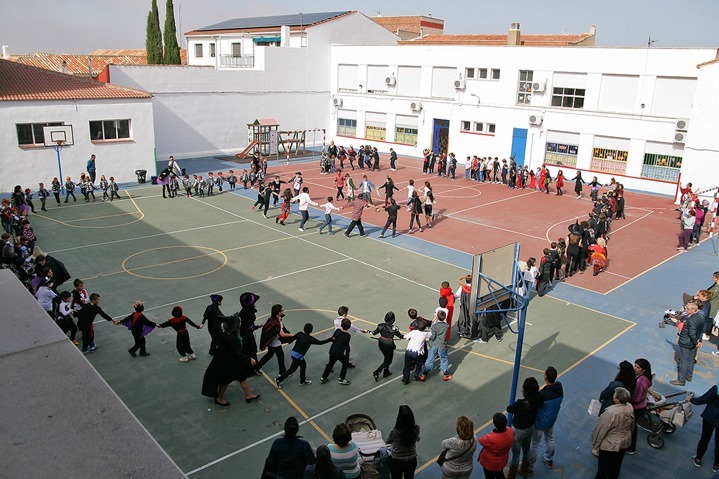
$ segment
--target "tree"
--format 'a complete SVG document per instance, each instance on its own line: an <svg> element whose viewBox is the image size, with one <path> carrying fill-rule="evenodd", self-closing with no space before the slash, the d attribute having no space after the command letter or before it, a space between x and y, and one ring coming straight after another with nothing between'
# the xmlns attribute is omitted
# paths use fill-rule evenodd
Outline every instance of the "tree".
<svg viewBox="0 0 719 479"><path fill-rule="evenodd" d="M159 21L159 15L156 0L152 0L152 7L148 15L146 33L146 46L147 64L163 64L163 59L162 33L161 31Z"/></svg>
<svg viewBox="0 0 719 479"><path fill-rule="evenodd" d="M175 22L173 0L167 0L166 5L166 15L164 29L165 44L164 57L164 64L174 64L176 65L181 63L180 54L180 49L177 41L176 26Z"/></svg>

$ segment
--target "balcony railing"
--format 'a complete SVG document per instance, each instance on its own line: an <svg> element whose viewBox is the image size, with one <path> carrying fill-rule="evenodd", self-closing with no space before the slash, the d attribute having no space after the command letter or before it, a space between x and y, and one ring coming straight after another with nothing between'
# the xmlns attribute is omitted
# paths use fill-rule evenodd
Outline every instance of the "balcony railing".
<svg viewBox="0 0 719 479"><path fill-rule="evenodd" d="M220 55L220 67L233 68L250 68L254 67L254 55L237 56L231 55Z"/></svg>

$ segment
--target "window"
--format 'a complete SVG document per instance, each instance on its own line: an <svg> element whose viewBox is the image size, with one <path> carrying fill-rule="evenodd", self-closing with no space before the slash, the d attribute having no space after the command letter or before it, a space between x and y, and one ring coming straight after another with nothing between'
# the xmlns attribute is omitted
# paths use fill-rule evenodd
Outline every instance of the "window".
<svg viewBox="0 0 719 479"><path fill-rule="evenodd" d="M210 48L210 57L214 57L213 58L216 56L216 52L215 47L216 49L216 45L215 43L211 43L209 44Z"/></svg>
<svg viewBox="0 0 719 479"><path fill-rule="evenodd" d="M240 57L241 55L241 43L231 43L231 55L234 57Z"/></svg>
<svg viewBox="0 0 719 479"><path fill-rule="evenodd" d="M397 125L395 131L395 142L397 143L409 145L417 145L418 129L419 128L415 127L401 126Z"/></svg>
<svg viewBox="0 0 719 479"><path fill-rule="evenodd" d="M44 138L43 127L48 126L60 126L65 124L61 122L49 122L47 123L38 123L16 124L17 135L18 137L18 145L23 146L27 146L44 145Z"/></svg>
<svg viewBox="0 0 719 479"><path fill-rule="evenodd" d="M496 125L494 124L487 124L486 126L487 128L486 133L494 135L496 130Z"/></svg>
<svg viewBox="0 0 719 479"><path fill-rule="evenodd" d="M203 56L203 46L201 43L197 43L194 45L195 57L198 58L202 58Z"/></svg>
<svg viewBox="0 0 719 479"><path fill-rule="evenodd" d="M547 142L545 152L545 163L555 165L561 166L576 167L578 151L578 145L551 142Z"/></svg>
<svg viewBox="0 0 719 479"><path fill-rule="evenodd" d="M585 93L585 89L577 88L553 88L552 102L551 105L555 107L570 108L580 109L583 108Z"/></svg>
<svg viewBox="0 0 719 479"><path fill-rule="evenodd" d="M123 139L130 139L130 120L106 120L102 121L90 121L90 137L91 141L103 141Z"/></svg>
<svg viewBox="0 0 719 479"><path fill-rule="evenodd" d="M490 135L495 135L496 126L497 125L483 122L479 122L461 121L461 131L464 132L477 134Z"/></svg>
<svg viewBox="0 0 719 479"><path fill-rule="evenodd" d="M474 79L475 77L475 68L466 68L465 71L465 78L468 79Z"/></svg>
<svg viewBox="0 0 719 479"><path fill-rule="evenodd" d="M606 148L597 147L593 148L592 159L590 169L603 172L624 175L626 171L626 167L628 156L628 151Z"/></svg>
<svg viewBox="0 0 719 479"><path fill-rule="evenodd" d="M498 69L491 69L491 79L494 80L499 80L500 78L500 70Z"/></svg>
<svg viewBox="0 0 719 479"><path fill-rule="evenodd" d="M340 136L356 137L357 123L357 119L342 118L338 118L338 129L337 134Z"/></svg>
<svg viewBox="0 0 719 479"><path fill-rule="evenodd" d="M338 67L338 85L337 87L339 92L357 91L358 87L358 65L348 65L340 64Z"/></svg>
<svg viewBox="0 0 719 479"><path fill-rule="evenodd" d="M677 182L679 179L679 174L682 162L682 156L671 156L662 154L650 153L645 153L643 166L642 168L641 177L665 181Z"/></svg>
<svg viewBox="0 0 719 479"><path fill-rule="evenodd" d="M482 68L478 69L478 78L481 79L487 79L488 77L488 69L486 68Z"/></svg>
<svg viewBox="0 0 719 479"><path fill-rule="evenodd" d="M483 132L484 126L484 124L483 123L475 122L474 125L474 131L477 132Z"/></svg>
<svg viewBox="0 0 719 479"><path fill-rule="evenodd" d="M383 141L386 141L386 114L382 113L366 112L366 129L365 138Z"/></svg>
<svg viewBox="0 0 719 479"><path fill-rule="evenodd" d="M518 87L517 100L517 104L521 105L530 103L532 94L533 71L520 70L519 75Z"/></svg>
<svg viewBox="0 0 719 479"><path fill-rule="evenodd" d="M471 122L469 121L462 121L461 123L461 127L462 131L471 131Z"/></svg>

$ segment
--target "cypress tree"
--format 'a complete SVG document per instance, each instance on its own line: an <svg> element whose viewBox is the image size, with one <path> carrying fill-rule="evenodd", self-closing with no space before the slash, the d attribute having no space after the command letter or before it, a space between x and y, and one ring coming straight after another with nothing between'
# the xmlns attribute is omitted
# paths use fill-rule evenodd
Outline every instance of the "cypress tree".
<svg viewBox="0 0 719 479"><path fill-rule="evenodd" d="M166 15L164 28L165 46L163 64L174 64L176 65L181 63L179 46L177 40L173 1L171 0L167 0L166 5Z"/></svg>
<svg viewBox="0 0 719 479"><path fill-rule="evenodd" d="M147 64L163 64L163 58L162 35L159 22L159 15L156 0L152 0L152 7L148 15L146 33L146 46Z"/></svg>

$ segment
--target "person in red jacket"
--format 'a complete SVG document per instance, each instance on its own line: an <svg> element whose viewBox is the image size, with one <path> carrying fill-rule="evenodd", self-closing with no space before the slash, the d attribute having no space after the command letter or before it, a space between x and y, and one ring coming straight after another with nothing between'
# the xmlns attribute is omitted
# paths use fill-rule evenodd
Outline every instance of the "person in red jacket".
<svg viewBox="0 0 719 479"><path fill-rule="evenodd" d="M495 413L493 417L494 430L491 432L478 438L478 442L483 448L480 453L477 461L482 465L486 479L505 479L503 469L508 464L509 454L514 438L514 432L512 428L507 426L507 419L505 415L501 413Z"/></svg>
<svg viewBox="0 0 719 479"><path fill-rule="evenodd" d="M451 334L451 328L454 308L455 298L454 293L451 287L449 282L445 281L441 285L439 290L440 298L444 297L447 301L447 316L446 321L449 326L446 335L446 341L449 341Z"/></svg>

